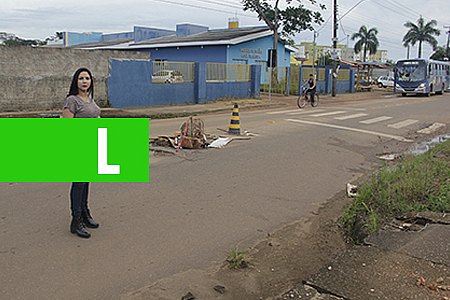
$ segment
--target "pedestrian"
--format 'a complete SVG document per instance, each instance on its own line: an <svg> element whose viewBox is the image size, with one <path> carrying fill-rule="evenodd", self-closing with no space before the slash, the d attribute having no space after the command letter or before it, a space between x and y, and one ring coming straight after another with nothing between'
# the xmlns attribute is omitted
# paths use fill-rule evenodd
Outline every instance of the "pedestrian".
<svg viewBox="0 0 450 300"><path fill-rule="evenodd" d="M100 109L94 101L94 79L90 70L83 67L76 70L73 76L69 91L64 103L62 115L63 118L100 118ZM88 205L89 182L73 182L70 191L70 204L72 219L70 226L70 232L84 238L89 238L92 234L85 228L98 228L99 224L92 218ZM82 132L79 139L81 141Z"/></svg>

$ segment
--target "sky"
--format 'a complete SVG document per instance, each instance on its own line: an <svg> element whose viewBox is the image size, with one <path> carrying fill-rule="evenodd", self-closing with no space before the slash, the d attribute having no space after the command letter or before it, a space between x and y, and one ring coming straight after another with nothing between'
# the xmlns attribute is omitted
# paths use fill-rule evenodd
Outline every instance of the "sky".
<svg viewBox="0 0 450 300"><path fill-rule="evenodd" d="M114 33L132 31L135 25L161 28L175 30L176 24L190 23L208 26L211 29L227 27L228 17L238 17L240 26L264 25L253 12L243 12L240 0L83 0L3 0L0 9L0 32L12 33L22 38L42 40L61 31ZM397 60L406 57L406 49L402 45L402 39L408 29L403 25L408 21L416 22L421 14L427 21L434 19L441 34L437 39L440 45L445 46L447 41L447 30L442 26L450 24L450 0L337 0L340 18L338 37L340 43L353 47L354 41L347 39L363 25L378 28L379 49L388 50L388 59ZM318 45L331 45L332 27L332 0L318 0L317 2L326 5L327 10L320 10L317 5L312 5L306 0L299 0L308 8L321 11L326 23L314 26L319 33L317 40ZM292 37L295 42L313 41L313 32L304 31ZM429 57L433 52L430 46L424 44L422 57ZM417 57L417 45L411 48L411 57Z"/></svg>

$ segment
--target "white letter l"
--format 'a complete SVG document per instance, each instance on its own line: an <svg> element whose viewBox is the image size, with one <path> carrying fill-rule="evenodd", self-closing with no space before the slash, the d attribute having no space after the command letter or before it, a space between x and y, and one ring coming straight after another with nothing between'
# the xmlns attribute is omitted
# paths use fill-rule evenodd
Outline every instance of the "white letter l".
<svg viewBox="0 0 450 300"><path fill-rule="evenodd" d="M98 128L98 174L120 174L120 165L108 165L107 160L107 128Z"/></svg>

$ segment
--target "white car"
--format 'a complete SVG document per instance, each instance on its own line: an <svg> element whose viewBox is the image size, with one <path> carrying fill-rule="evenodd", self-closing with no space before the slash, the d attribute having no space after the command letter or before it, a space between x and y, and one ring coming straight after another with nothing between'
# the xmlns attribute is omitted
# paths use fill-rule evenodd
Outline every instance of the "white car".
<svg viewBox="0 0 450 300"><path fill-rule="evenodd" d="M378 87L383 88L390 87L394 87L394 79L393 77L385 76L381 76L377 79L377 83Z"/></svg>
<svg viewBox="0 0 450 300"><path fill-rule="evenodd" d="M160 70L153 74L152 75L152 82L159 83L169 83L180 82L184 82L183 76L181 72L174 70Z"/></svg>

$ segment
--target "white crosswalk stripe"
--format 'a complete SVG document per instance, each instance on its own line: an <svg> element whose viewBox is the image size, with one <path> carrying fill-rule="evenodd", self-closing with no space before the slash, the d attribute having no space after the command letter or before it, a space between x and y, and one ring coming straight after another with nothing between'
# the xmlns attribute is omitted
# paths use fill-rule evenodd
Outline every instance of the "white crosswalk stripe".
<svg viewBox="0 0 450 300"><path fill-rule="evenodd" d="M274 115L279 114L283 114L291 112L298 112L299 109L295 109L291 110L277 111L268 112L265 114Z"/></svg>
<svg viewBox="0 0 450 300"><path fill-rule="evenodd" d="M392 119L392 117L386 116L382 116L380 117L374 118L362 121L360 121L360 123L365 124L371 124L387 120Z"/></svg>
<svg viewBox="0 0 450 300"><path fill-rule="evenodd" d="M302 124L313 125L343 130L356 132L364 134L373 135L380 137L385 137L397 140L404 142L412 142L414 141L401 136L388 134L380 132L373 131L356 128L349 127L330 124L318 122L314 122L305 120L293 119L286 119L286 121L298 123Z"/></svg>
<svg viewBox="0 0 450 300"><path fill-rule="evenodd" d="M310 114L324 111L324 109L315 109L313 110L299 110L295 112L292 112L286 114L288 115L293 115Z"/></svg>
<svg viewBox="0 0 450 300"><path fill-rule="evenodd" d="M410 119L409 119L393 124L392 124L386 125L391 128L398 129L411 125L418 122L418 120Z"/></svg>
<svg viewBox="0 0 450 300"><path fill-rule="evenodd" d="M328 116L333 115L346 113L348 111L335 111L331 112L323 113L311 115L309 115L313 117L317 117Z"/></svg>
<svg viewBox="0 0 450 300"><path fill-rule="evenodd" d="M357 118L361 117L368 116L368 114L362 113L356 113L358 114L354 114L345 116L338 117L334 117L334 119L339 120L344 120Z"/></svg>

